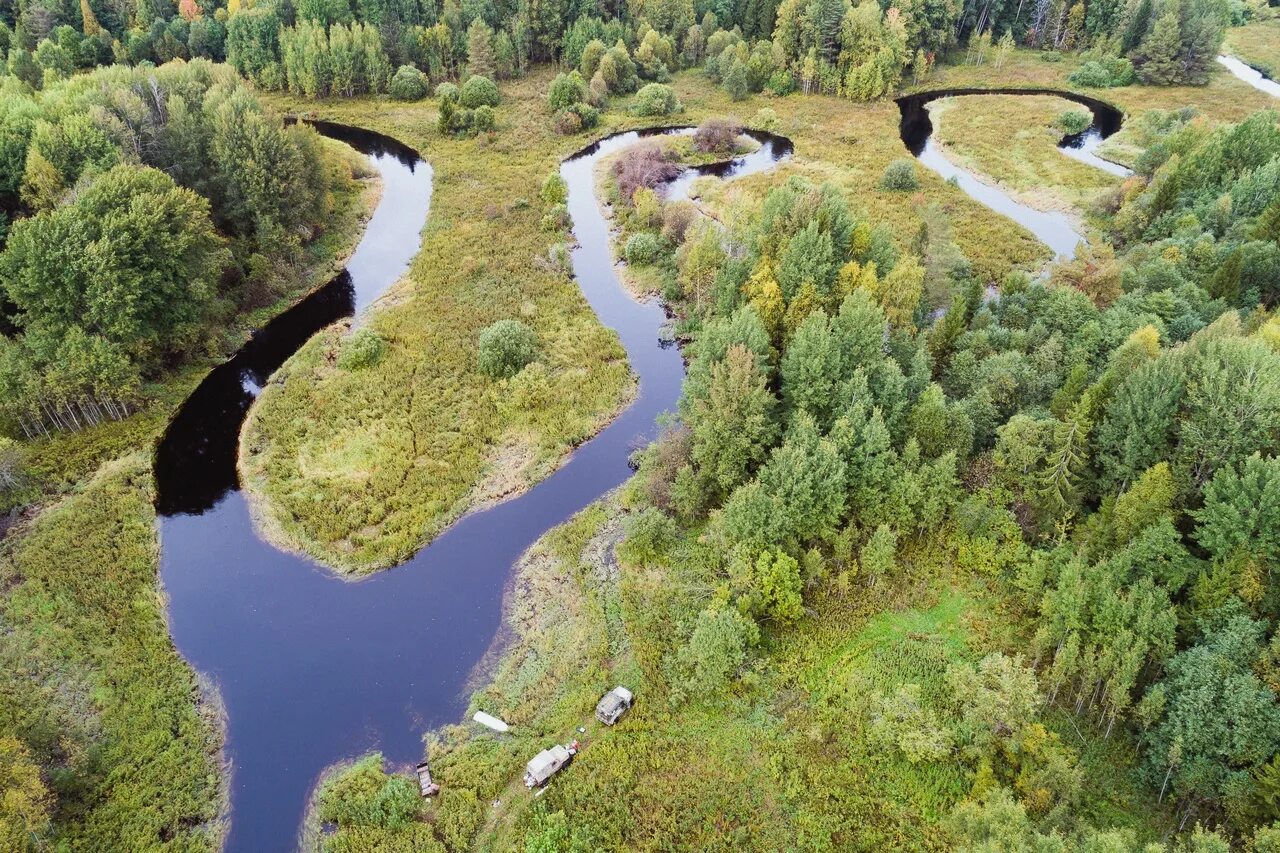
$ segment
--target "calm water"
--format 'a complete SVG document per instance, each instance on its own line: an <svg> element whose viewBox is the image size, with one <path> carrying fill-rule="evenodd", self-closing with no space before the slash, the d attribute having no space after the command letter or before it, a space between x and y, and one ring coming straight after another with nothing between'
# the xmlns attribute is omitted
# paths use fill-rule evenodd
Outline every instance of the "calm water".
<svg viewBox="0 0 1280 853"><path fill-rule="evenodd" d="M1257 89L1280 99L1280 83L1271 79L1242 61L1234 57L1226 55L1219 55L1216 60L1225 67L1236 77Z"/></svg>
<svg viewBox="0 0 1280 853"><path fill-rule="evenodd" d="M897 99L901 114L900 130L904 143L920 162L946 179L953 179L967 195L1024 226L1062 258L1072 258L1084 237L1075 230L1069 218L1062 213L1041 211L1016 201L1001 189L981 181L968 171L955 165L944 156L932 136L933 127L926 105L939 98L986 94L1049 94L1067 99L1088 107L1093 117L1093 125L1082 134L1066 137L1059 147L1068 155L1117 175L1128 175L1130 170L1098 157L1095 152L1098 145L1120 128L1123 116L1116 108L1102 101L1056 90L1003 89L948 89L912 95Z"/></svg>
<svg viewBox="0 0 1280 853"><path fill-rule="evenodd" d="M628 478L631 447L654 437L656 416L675 407L684 373L679 350L658 343L665 315L657 303L638 304L619 286L609 246L609 229L594 197L592 171L599 158L635 142L640 133L621 134L592 145L562 164L578 246L573 251L574 276L602 322L616 330L640 384L634 404L556 472L522 496L461 520L405 564L357 583L344 582L305 558L281 552L257 537L236 478L235 447L247 407L273 371L315 331L368 305L400 277L417 251L430 200L431 170L415 153L383 136L322 124L321 130L366 152L383 177L384 196L347 270L319 292L269 325L232 360L213 372L187 402L159 447L156 469L162 550L161 569L174 641L187 660L217 683L228 711L227 751L233 765L230 851L292 850L309 789L324 766L376 747L395 763L419 761L424 731L458 720L468 700L463 691L469 674L493 641L500 624L502 594L516 558L541 535ZM790 154L791 144L782 138L761 135L762 149L736 163L703 170L728 177L766 169Z"/></svg>

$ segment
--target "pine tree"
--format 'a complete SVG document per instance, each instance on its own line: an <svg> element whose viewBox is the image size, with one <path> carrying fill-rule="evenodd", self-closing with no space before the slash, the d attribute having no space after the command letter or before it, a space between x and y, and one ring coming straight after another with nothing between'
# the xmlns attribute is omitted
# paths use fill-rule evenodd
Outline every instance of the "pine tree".
<svg viewBox="0 0 1280 853"><path fill-rule="evenodd" d="M493 36L492 30L481 19L477 18L471 24L467 32L467 76L481 76L491 79L496 78L497 66L492 42Z"/></svg>
<svg viewBox="0 0 1280 853"><path fill-rule="evenodd" d="M1165 0L1149 32L1142 42L1134 58L1138 69L1138 76L1145 83L1153 85L1171 85L1180 81L1181 71L1179 57L1181 50L1181 24L1182 0Z"/></svg>

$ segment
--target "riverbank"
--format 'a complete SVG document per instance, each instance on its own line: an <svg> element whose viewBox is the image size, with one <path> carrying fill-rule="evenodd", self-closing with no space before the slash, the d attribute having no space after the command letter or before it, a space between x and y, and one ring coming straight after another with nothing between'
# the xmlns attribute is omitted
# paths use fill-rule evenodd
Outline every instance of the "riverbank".
<svg viewBox="0 0 1280 853"><path fill-rule="evenodd" d="M1228 30L1223 47L1223 52L1239 59L1273 80L1280 78L1280 19L1254 21L1242 27L1234 27Z"/></svg>
<svg viewBox="0 0 1280 853"><path fill-rule="evenodd" d="M145 849L163 843L189 850L220 850L227 829L229 769L220 756L226 720L217 685L200 678L174 650L165 616L165 595L157 580L159 557L151 454L172 415L213 366L211 360L189 365L145 391L149 403L127 419L25 445L22 450L38 503L0 544L0 623L0 729L32 745L33 758L43 770L53 809L50 836L58 844L86 849ZM325 141L332 199L331 214L297 266L287 271L287 286L273 303L242 314L224 336L226 347L238 346L257 328L333 277L354 248L381 193L381 184L364 159L346 146Z"/></svg>

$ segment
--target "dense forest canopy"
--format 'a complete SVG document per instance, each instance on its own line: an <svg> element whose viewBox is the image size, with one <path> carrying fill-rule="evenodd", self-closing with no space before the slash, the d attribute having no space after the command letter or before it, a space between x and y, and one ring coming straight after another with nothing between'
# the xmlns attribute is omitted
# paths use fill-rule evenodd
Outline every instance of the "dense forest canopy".
<svg viewBox="0 0 1280 853"><path fill-rule="evenodd" d="M464 76L509 77L524 73L531 63L553 61L582 69L585 83L593 82L596 60L583 57L619 48L641 78L660 82L680 68L703 63L734 92L816 90L859 99L879 98L895 87L906 71L921 77L943 52L963 45L980 61L993 51L997 61L1017 43L1051 50L1088 50L1091 61L1078 75L1080 85L1124 85L1137 74L1150 83L1204 83L1227 25L1247 20L1253 9L1241 0L950 0L740 0L632 0L626 3L579 0L466 0L248 0L167 3L22 0L0 11L0 46L7 54L7 72L35 88L93 65L198 58L225 59L260 86L316 94L350 95L385 91L396 67L417 68L435 82ZM606 68L602 78L611 90L617 86Z"/></svg>
<svg viewBox="0 0 1280 853"><path fill-rule="evenodd" d="M0 337L0 401L18 433L33 436L50 428L75 427L127 412L141 381L212 345L234 311L270 302L278 267L287 267L329 213L329 178L314 131L300 126L284 127L227 67L196 61L150 69L115 66L72 78L32 95L9 77L0 98L5 143L0 154L0 192L13 219L0 260L0 282L14 334Z"/></svg>

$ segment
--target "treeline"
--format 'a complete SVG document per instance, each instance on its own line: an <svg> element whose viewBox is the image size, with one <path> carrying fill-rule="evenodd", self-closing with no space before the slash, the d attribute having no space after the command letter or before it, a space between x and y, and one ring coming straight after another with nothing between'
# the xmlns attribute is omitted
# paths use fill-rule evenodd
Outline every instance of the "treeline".
<svg viewBox="0 0 1280 853"><path fill-rule="evenodd" d="M628 612L645 614L633 642L647 682L678 704L721 701L754 675L764 635L803 620L813 598L901 577L904 556L927 549L963 571L991 575L1038 628L1023 663L995 659L983 708L1025 706L1091 717L1096 738L1132 737L1153 797L1176 804L1181 823L1224 826L1208 850L1271 825L1280 793L1280 585L1280 517L1271 494L1280 487L1280 323L1272 317L1280 274L1280 131L1275 114L1264 111L1235 126L1212 128L1185 114L1150 113L1142 122L1149 152L1113 200L1113 239L1053 267L1047 281L1012 273L996 291L975 278L953 242L943 210L922 206L920 231L896 250L889 234L850 209L839 190L794 178L768 193L756 214L731 228L692 216L686 202L663 203L642 181L622 194L623 242L648 234L658 263L692 344L679 421L642 455L635 512L620 552L630 564L668 566L694 601L653 594ZM916 695L887 692L873 704L830 707L836 718L865 713L892 750L913 749L912 762L969 763L976 793L954 819L961 838L979 850L996 814L1019 816L1028 843L1063 843L1093 831L1070 817L1083 781L1077 753L1063 744L1016 745L1036 717L994 724L1002 739L974 752L966 705L945 697L984 681L981 671Z"/></svg>
<svg viewBox="0 0 1280 853"><path fill-rule="evenodd" d="M72 429L127 414L141 383L194 353L216 347L220 328L237 309L264 305L277 298L301 247L327 218L332 179L314 130L288 126L264 109L231 69L199 61L152 69L108 68L52 86L36 97L10 88L1 96L6 144L0 154L0 196L15 215L0 262L0 285L13 334L0 337L0 405L14 432L31 437L56 429Z"/></svg>

